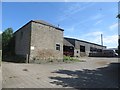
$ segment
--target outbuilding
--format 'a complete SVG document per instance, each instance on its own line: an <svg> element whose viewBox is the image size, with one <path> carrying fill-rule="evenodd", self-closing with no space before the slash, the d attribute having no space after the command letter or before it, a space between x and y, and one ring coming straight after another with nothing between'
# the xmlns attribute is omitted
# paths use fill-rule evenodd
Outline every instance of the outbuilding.
<svg viewBox="0 0 120 90"><path fill-rule="evenodd" d="M63 59L63 32L64 30L51 24L41 20L32 20L30 21L14 33L15 41L15 54L18 55L25 57L28 59L28 62L35 62L36 59L43 59L41 60L46 59L44 60L51 59Z"/></svg>
<svg viewBox="0 0 120 90"><path fill-rule="evenodd" d="M93 43L81 40L72 38L64 37L64 43L63 47L64 55L78 57L89 56L89 53L94 52L92 53L99 52L103 52L101 51L107 47L105 46L104 46Z"/></svg>

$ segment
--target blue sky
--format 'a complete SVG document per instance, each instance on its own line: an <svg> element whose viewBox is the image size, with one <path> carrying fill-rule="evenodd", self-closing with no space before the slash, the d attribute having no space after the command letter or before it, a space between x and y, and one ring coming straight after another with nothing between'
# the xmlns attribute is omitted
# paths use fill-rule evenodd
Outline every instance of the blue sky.
<svg viewBox="0 0 120 90"><path fill-rule="evenodd" d="M116 17L116 16L118 13L118 3L116 2L75 2L77 3L69 2L62 2L58 3L53 2L45 3L41 2L37 3L19 2L14 3L10 2L3 2L2 5L2 30L4 30L9 27L12 27L14 30L15 31L28 22L28 21L33 20L44 20L52 24L57 26L59 24L61 28L62 28L66 31L64 31L64 36L69 37L71 37L87 41L99 44L101 44L100 41L100 35L103 34L103 38L104 44L105 45L109 48L112 48L117 47L118 43L117 39L118 37L118 21Z"/></svg>

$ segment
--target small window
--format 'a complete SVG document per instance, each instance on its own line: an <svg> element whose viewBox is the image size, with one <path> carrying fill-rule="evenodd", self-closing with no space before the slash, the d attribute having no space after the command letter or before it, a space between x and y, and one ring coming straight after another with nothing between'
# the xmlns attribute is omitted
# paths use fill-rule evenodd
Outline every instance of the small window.
<svg viewBox="0 0 120 90"><path fill-rule="evenodd" d="M93 47L90 47L90 51L93 52Z"/></svg>
<svg viewBox="0 0 120 90"><path fill-rule="evenodd" d="M80 52L85 52L85 46L80 45Z"/></svg>
<svg viewBox="0 0 120 90"><path fill-rule="evenodd" d="M79 53L78 50L77 53Z"/></svg>
<svg viewBox="0 0 120 90"><path fill-rule="evenodd" d="M58 44L56 44L56 50L59 50L60 52L60 45Z"/></svg>

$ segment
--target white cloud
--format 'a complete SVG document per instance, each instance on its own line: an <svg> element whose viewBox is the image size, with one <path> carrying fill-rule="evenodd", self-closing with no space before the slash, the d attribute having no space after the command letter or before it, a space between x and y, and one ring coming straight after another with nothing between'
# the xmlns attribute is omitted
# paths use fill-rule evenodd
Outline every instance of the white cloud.
<svg viewBox="0 0 120 90"><path fill-rule="evenodd" d="M92 20L96 20L100 19L104 17L105 16L100 13L97 14L91 17Z"/></svg>
<svg viewBox="0 0 120 90"><path fill-rule="evenodd" d="M82 20L84 21L80 21L77 23L73 25L75 26L83 24L86 24L87 22L91 22L91 20L97 20L99 21L96 21L94 25L96 25L100 24L103 20L104 15L100 14L97 14L93 16L88 18L89 19ZM62 19L64 19L63 17ZM98 19L99 19L100 20L98 20Z"/></svg>
<svg viewBox="0 0 120 90"><path fill-rule="evenodd" d="M118 44L118 35L114 34L113 35L109 35L104 32L100 31L97 31L93 32L87 33L83 35L77 36L73 34L73 36L69 35L68 36L64 35L67 37L76 38L77 39L86 41L94 43L101 45L101 34L103 34L103 45L106 46L108 47L106 48L117 48Z"/></svg>
<svg viewBox="0 0 120 90"><path fill-rule="evenodd" d="M118 35L112 35L110 36L103 36L103 45L106 46L108 47L106 48L117 48L118 44ZM94 37L90 40L95 43L101 44L101 40L100 36L95 36L97 37Z"/></svg>
<svg viewBox="0 0 120 90"><path fill-rule="evenodd" d="M113 35L109 36L105 36L103 40L105 45L107 45L109 49L110 48L117 48L118 44L118 35Z"/></svg>
<svg viewBox="0 0 120 90"><path fill-rule="evenodd" d="M103 32L99 31L94 31L96 32L92 32L85 35L86 40L93 43L100 44L101 44L101 34L103 34Z"/></svg>
<svg viewBox="0 0 120 90"><path fill-rule="evenodd" d="M97 25L100 24L103 20L99 20L93 25Z"/></svg>
<svg viewBox="0 0 120 90"><path fill-rule="evenodd" d="M85 36L99 36L104 33L100 31L94 31L96 32L91 32L86 34Z"/></svg>
<svg viewBox="0 0 120 90"><path fill-rule="evenodd" d="M115 23L109 26L110 30L114 30L118 28L118 23Z"/></svg>
<svg viewBox="0 0 120 90"><path fill-rule="evenodd" d="M99 30L98 31L92 32L87 33L83 35L77 37L78 39L90 42L98 44L101 44L101 34L103 34L103 32ZM96 30L97 30L97 29L96 28Z"/></svg>
<svg viewBox="0 0 120 90"><path fill-rule="evenodd" d="M88 8L94 5L96 3L85 3L84 7L83 5L80 4L82 3L77 3L75 4L74 4L70 6L69 6L66 8L65 9L63 15L62 15L58 18L58 22L61 21L62 21L73 15ZM72 18L73 17L71 17L71 18Z"/></svg>
<svg viewBox="0 0 120 90"><path fill-rule="evenodd" d="M103 34L103 45L106 46L108 47L106 48L116 48L118 45L118 35L114 34L116 35L109 35L104 32L100 31L94 31L96 32L91 32L86 34L86 35L80 37L80 39L82 39L86 41L88 41L94 43L102 45L101 44L101 34Z"/></svg>
<svg viewBox="0 0 120 90"><path fill-rule="evenodd" d="M104 42L107 44L109 44L110 42L110 44L113 43L117 42L118 40L118 35L113 35L109 36L105 36L104 38Z"/></svg>
<svg viewBox="0 0 120 90"><path fill-rule="evenodd" d="M118 35L112 35L110 36L106 36L104 37L103 35L103 45L106 46L108 47L106 48L117 48L118 44ZM97 37L92 36L88 38L89 41L94 43L101 44L101 40L100 36L95 36Z"/></svg>

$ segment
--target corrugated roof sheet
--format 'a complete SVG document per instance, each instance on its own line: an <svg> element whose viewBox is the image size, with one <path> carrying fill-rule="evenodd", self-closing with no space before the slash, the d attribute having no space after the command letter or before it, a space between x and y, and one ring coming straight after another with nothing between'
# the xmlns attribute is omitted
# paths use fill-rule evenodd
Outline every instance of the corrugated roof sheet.
<svg viewBox="0 0 120 90"><path fill-rule="evenodd" d="M97 44L85 41L73 38L65 37L63 38L66 39L71 39L76 40L82 42L91 44L99 46L105 47L107 46L104 46Z"/></svg>
<svg viewBox="0 0 120 90"><path fill-rule="evenodd" d="M74 45L70 43L70 42L65 39L63 41L63 45L68 46L73 46L74 48Z"/></svg>

